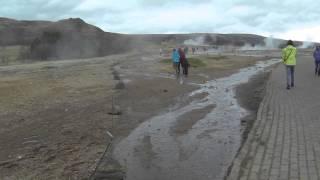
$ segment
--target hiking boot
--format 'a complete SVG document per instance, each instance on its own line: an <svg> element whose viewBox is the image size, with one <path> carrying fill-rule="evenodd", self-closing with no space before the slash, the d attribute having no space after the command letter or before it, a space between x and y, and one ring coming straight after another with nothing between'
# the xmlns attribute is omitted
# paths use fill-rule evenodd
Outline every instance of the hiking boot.
<svg viewBox="0 0 320 180"><path fill-rule="evenodd" d="M294 87L294 83L293 84L292 82L291 87Z"/></svg>
<svg viewBox="0 0 320 180"><path fill-rule="evenodd" d="M289 90L290 90L290 86L288 85L286 89Z"/></svg>

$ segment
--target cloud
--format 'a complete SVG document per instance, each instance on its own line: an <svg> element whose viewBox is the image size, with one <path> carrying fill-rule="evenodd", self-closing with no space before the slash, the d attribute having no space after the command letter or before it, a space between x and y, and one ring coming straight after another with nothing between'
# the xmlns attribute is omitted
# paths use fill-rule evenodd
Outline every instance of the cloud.
<svg viewBox="0 0 320 180"><path fill-rule="evenodd" d="M281 1L275 0L227 0L223 1L219 0L127 0L125 1L111 0L11 0L0 0L0 16L21 19L30 19L57 20L63 18L74 17L78 17L107 31L125 33L185 33L204 32L227 33L246 33L259 34L267 36L275 35L281 38L303 40L313 40L320 41L320 36L315 32L319 32L319 28L317 20L320 16L320 4L310 0L285 0Z"/></svg>
<svg viewBox="0 0 320 180"><path fill-rule="evenodd" d="M299 28L292 29L283 33L276 34L278 35L276 36L282 37L286 39L295 39L309 41L313 41L320 42L320 36L318 35L320 31L320 25L316 25L316 26L307 27Z"/></svg>

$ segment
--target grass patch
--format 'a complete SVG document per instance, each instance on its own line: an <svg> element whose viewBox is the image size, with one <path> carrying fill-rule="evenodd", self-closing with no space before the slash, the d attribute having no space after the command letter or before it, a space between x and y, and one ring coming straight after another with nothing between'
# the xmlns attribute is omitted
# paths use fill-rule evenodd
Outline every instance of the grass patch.
<svg viewBox="0 0 320 180"><path fill-rule="evenodd" d="M198 58L188 58L188 59L190 66L191 67L195 68L206 67L206 63L202 60ZM171 64L172 62L172 60L170 59L165 59L161 60L161 63L167 64Z"/></svg>
<svg viewBox="0 0 320 180"><path fill-rule="evenodd" d="M227 59L227 57L226 56L222 56L218 55L220 56L209 56L208 59L210 60L214 60L219 61L220 60Z"/></svg>
<svg viewBox="0 0 320 180"><path fill-rule="evenodd" d="M14 63L19 61L22 60L28 51L28 47L26 46L1 46L0 49L0 65L6 65Z"/></svg>
<svg viewBox="0 0 320 180"><path fill-rule="evenodd" d="M188 60L191 67L197 68L200 67L205 67L206 65L206 63L202 60L195 58L189 58Z"/></svg>
<svg viewBox="0 0 320 180"><path fill-rule="evenodd" d="M161 63L167 64L171 64L172 62L172 60L170 59L165 59L161 60Z"/></svg>

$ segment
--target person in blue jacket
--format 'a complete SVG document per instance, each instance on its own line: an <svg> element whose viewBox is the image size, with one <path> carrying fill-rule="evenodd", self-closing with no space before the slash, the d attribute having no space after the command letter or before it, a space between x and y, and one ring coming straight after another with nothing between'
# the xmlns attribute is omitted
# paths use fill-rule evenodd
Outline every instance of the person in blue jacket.
<svg viewBox="0 0 320 180"><path fill-rule="evenodd" d="M313 54L313 56L315 60L315 75L316 75L320 76L320 46L318 46L320 45L316 46L316 48Z"/></svg>
<svg viewBox="0 0 320 180"><path fill-rule="evenodd" d="M177 49L173 49L172 56L172 58L173 66L176 72L176 74L180 74L180 57L179 53Z"/></svg>

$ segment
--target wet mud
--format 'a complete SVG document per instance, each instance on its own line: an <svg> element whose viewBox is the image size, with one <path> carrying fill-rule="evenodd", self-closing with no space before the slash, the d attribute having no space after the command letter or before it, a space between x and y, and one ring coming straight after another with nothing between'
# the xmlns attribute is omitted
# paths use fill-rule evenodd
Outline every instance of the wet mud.
<svg viewBox="0 0 320 180"><path fill-rule="evenodd" d="M243 127L242 129L241 119L249 115L249 111L241 106L236 97L235 88L240 84L248 82L251 77L261 72L267 67L279 62L277 60L272 60L261 62L252 67L241 69L239 72L227 77L209 81L203 84L198 84L199 88L188 95L190 99L199 95L200 99L194 99L190 102L183 105L179 104L165 112L159 114L142 123L125 138L118 143L115 147L112 155L121 165L125 170L125 179L132 180L152 180L181 179L186 180L199 179L206 180L219 179L223 179L229 166L238 150L241 145Z"/></svg>

